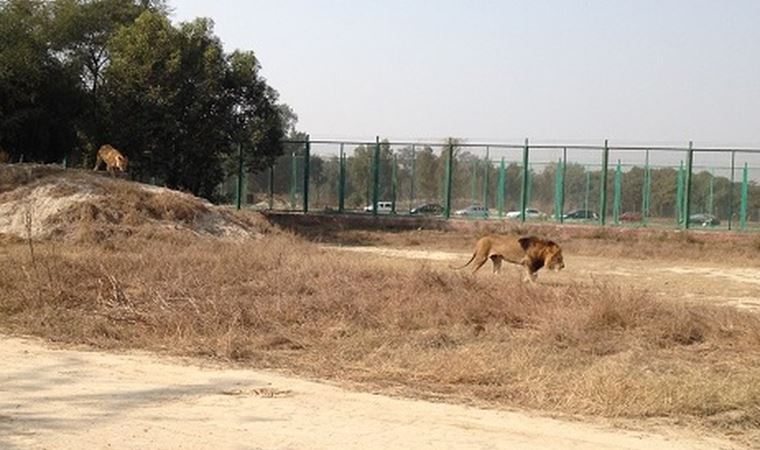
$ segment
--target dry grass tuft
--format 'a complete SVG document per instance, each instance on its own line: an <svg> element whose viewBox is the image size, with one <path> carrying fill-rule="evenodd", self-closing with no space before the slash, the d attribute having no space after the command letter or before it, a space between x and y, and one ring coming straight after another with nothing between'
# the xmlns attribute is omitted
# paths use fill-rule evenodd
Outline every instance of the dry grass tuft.
<svg viewBox="0 0 760 450"><path fill-rule="evenodd" d="M760 396L760 317L732 309L658 301L646 293L597 283L556 286L522 284L513 276L472 276L413 261L391 261L347 253L337 254L280 232L265 239L236 243L207 239L175 241L130 239L106 249L98 245L36 244L34 268L23 242L9 243L0 257L0 327L7 331L30 333L68 342L82 342L101 347L135 347L233 360L258 366L285 367L301 374L402 388L411 393L486 403L613 417L673 417L717 429L743 433L756 429Z"/></svg>

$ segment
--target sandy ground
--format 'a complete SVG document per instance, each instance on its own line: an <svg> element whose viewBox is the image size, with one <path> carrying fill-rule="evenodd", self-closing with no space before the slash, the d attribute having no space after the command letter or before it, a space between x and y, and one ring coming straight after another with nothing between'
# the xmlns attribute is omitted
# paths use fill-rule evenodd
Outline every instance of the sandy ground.
<svg viewBox="0 0 760 450"><path fill-rule="evenodd" d="M693 261L646 260L564 255L566 269L558 273L539 271L539 280L543 283L554 283L595 282L634 287L648 292L659 297L710 303L760 311L760 268L744 267L731 267L730 261L723 265ZM366 253L389 258L401 258L425 260L435 267L446 268L463 265L472 254L435 251L397 249L378 247L333 247L342 251ZM518 266L505 265L501 276L513 276L518 283L520 271ZM488 262L476 276L493 276Z"/></svg>
<svg viewBox="0 0 760 450"><path fill-rule="evenodd" d="M54 348L38 340L0 336L0 449L30 449L386 449L390 448L439 449L720 449L739 448L726 441L674 431L643 432L618 430L603 425L566 421L518 412L483 410L460 405L440 404L350 391L337 386L289 377L271 372L202 366L197 361L161 358L142 352L117 354Z"/></svg>

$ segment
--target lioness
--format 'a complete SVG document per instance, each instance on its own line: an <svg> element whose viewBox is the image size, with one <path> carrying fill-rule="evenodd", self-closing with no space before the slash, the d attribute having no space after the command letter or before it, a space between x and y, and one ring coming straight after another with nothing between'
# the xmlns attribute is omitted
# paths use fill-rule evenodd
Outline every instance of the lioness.
<svg viewBox="0 0 760 450"><path fill-rule="evenodd" d="M126 172L128 161L129 160L116 149L110 145L105 144L98 150L96 162L94 169L92 170L97 171L101 163L105 162L107 170L112 175L114 175L114 168L122 172Z"/></svg>
<svg viewBox="0 0 760 450"><path fill-rule="evenodd" d="M522 280L532 282L536 280L536 272L545 265L549 270L559 271L565 267L563 260L562 251L559 245L552 241L530 236L525 237L488 235L478 240L473 254L469 261L463 266L455 269L462 269L474 261L473 274L490 258L493 264L493 273L499 273L501 266L502 260L523 266L525 270Z"/></svg>

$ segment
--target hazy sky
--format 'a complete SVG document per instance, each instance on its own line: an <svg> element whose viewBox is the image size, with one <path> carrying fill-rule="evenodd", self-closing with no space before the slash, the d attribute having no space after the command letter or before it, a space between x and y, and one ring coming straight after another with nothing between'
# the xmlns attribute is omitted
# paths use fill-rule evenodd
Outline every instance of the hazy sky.
<svg viewBox="0 0 760 450"><path fill-rule="evenodd" d="M527 136L534 142L601 142L605 137L616 143L681 144L693 139L697 145L739 145L760 147L760 0L692 0L418 1L170 0L174 21L186 21L200 16L212 18L226 49L254 50L263 67L262 73L299 116L298 128L316 138L346 138L373 139L375 135L392 138L433 139L456 135L472 141L519 142Z"/></svg>

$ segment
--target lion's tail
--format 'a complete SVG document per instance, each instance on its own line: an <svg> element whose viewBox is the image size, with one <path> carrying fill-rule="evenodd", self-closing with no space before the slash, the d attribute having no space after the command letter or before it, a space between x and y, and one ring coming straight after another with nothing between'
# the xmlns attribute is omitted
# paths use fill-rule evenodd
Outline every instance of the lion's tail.
<svg viewBox="0 0 760 450"><path fill-rule="evenodd" d="M451 269L458 270L462 269L466 267L475 259L477 252L478 251L475 251L470 259L463 265L459 267L455 267L449 266Z"/></svg>

